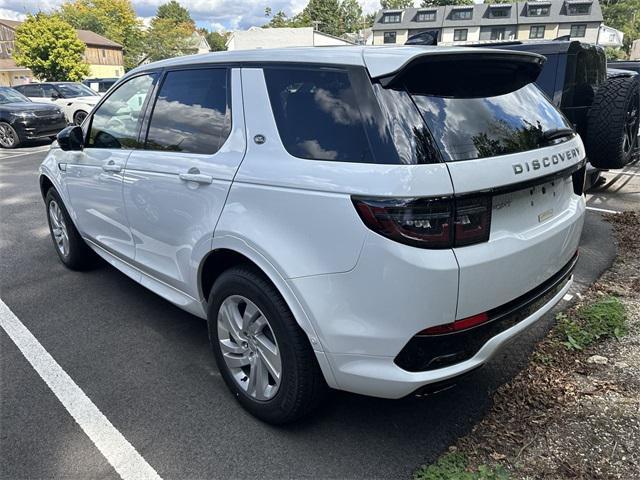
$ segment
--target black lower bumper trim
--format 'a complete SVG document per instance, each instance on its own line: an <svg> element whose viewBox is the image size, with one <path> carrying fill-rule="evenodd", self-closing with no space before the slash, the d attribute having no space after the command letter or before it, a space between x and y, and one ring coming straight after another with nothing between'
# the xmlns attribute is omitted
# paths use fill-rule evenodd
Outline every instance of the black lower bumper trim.
<svg viewBox="0 0 640 480"><path fill-rule="evenodd" d="M413 372L428 371L449 366L467 360L475 355L487 341L524 320L548 303L566 285L570 278L578 258L576 254L562 269L549 279L537 287L516 299L487 312L489 320L481 325L458 332L438 335L416 335L409 341L395 359L394 363L405 370Z"/></svg>

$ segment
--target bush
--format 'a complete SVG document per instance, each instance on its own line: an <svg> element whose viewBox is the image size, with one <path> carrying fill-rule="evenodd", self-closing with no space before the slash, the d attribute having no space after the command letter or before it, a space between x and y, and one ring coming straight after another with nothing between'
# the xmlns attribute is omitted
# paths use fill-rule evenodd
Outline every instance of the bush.
<svg viewBox="0 0 640 480"><path fill-rule="evenodd" d="M439 458L434 464L421 467L414 475L414 480L508 480L509 476L506 470L501 466L491 467L483 464L476 469L470 469L467 458L462 453L448 453Z"/></svg>
<svg viewBox="0 0 640 480"><path fill-rule="evenodd" d="M569 350L581 350L602 338L620 338L628 332L626 324L627 318L624 306L617 297L607 296L599 300L582 306L569 316L563 313L558 314L559 326L561 332L565 339L563 343Z"/></svg>

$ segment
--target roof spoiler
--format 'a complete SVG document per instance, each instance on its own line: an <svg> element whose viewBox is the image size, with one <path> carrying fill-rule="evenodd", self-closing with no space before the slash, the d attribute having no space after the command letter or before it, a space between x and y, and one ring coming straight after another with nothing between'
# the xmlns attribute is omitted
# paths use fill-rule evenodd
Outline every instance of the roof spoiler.
<svg viewBox="0 0 640 480"><path fill-rule="evenodd" d="M410 91L436 96L462 98L473 98L502 95L516 90L536 80L546 59L541 55L524 52L504 50L459 49L449 49L438 52L436 48L430 48L428 54L415 56L395 72L378 78L381 86L391 88L403 85Z"/></svg>

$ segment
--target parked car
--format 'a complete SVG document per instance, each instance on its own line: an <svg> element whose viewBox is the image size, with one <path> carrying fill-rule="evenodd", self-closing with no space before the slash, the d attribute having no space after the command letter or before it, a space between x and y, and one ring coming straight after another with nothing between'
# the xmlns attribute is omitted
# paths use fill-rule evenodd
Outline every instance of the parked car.
<svg viewBox="0 0 640 480"><path fill-rule="evenodd" d="M590 164L597 169L616 169L624 167L637 155L639 146L640 118L640 78L635 72L618 70L608 72L606 57L601 47L576 41L542 41L540 42L512 42L496 44L490 47L537 53L545 56L547 61L536 83L549 97L554 104L565 114L584 141L587 155ZM596 178L598 173L594 168L590 174Z"/></svg>
<svg viewBox="0 0 640 480"><path fill-rule="evenodd" d="M15 148L19 146L25 141L43 138L54 138L57 133L67 126L64 114L60 108L54 105L41 103L35 103L25 97L17 91L9 87L0 87L0 148Z"/></svg>
<svg viewBox="0 0 640 480"><path fill-rule="evenodd" d="M228 52L166 60L136 68L102 99L81 127L67 127L40 167L40 183L56 253L71 270L90 267L94 252L147 288L207 322L214 355L226 385L247 410L269 423L293 421L320 404L328 387L385 398L399 398L426 389L437 389L484 364L508 341L535 323L565 295L571 284L585 212L583 190L585 166L584 144L564 117L533 84L545 60L538 54L486 49L351 46Z"/></svg>
<svg viewBox="0 0 640 480"><path fill-rule="evenodd" d="M118 78L91 78L89 79L85 79L82 83L96 92L100 93L104 93L108 91L118 80Z"/></svg>
<svg viewBox="0 0 640 480"><path fill-rule="evenodd" d="M81 83L65 82L48 82L44 83L34 83L17 86L15 87L18 91L32 100L38 102L50 102L60 106L63 110L69 123L79 125L83 122L87 115L100 99L100 95Z"/></svg>

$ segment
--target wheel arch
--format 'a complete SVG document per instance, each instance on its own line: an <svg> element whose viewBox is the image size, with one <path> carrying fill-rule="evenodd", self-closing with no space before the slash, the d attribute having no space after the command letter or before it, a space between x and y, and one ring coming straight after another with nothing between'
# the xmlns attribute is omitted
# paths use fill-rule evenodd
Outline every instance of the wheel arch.
<svg viewBox="0 0 640 480"><path fill-rule="evenodd" d="M54 183L46 176L47 175L41 174L39 178L39 182L41 194L43 199L44 200L50 188L55 188L55 187Z"/></svg>

